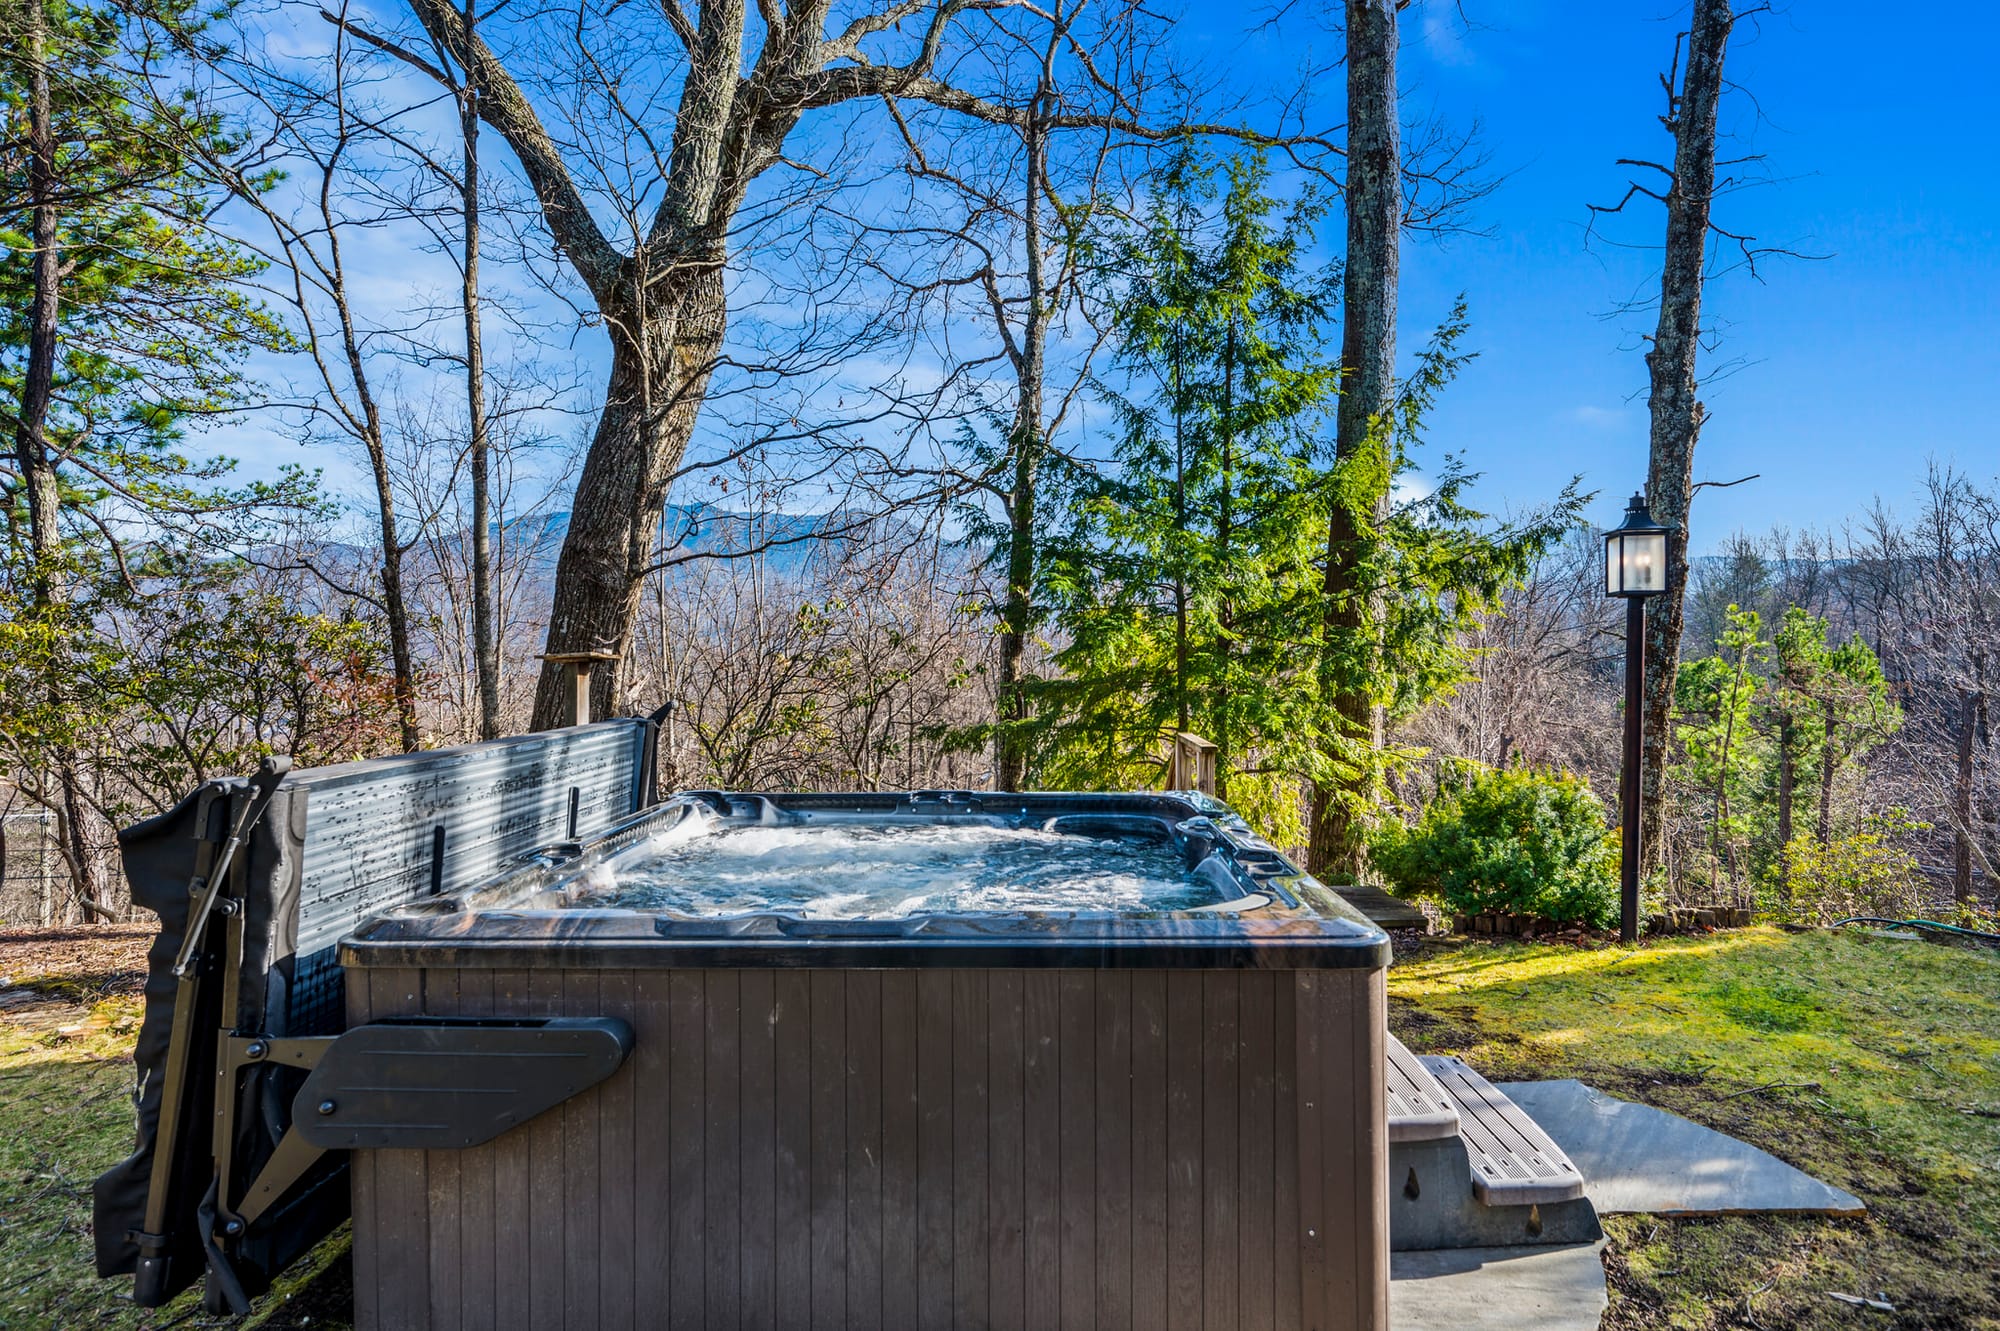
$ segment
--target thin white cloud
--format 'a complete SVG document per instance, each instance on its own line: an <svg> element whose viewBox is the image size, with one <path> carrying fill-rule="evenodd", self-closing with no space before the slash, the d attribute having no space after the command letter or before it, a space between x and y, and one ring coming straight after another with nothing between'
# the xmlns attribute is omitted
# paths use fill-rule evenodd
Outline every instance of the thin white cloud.
<svg viewBox="0 0 2000 1331"><path fill-rule="evenodd" d="M1449 67L1468 67L1477 63L1477 57L1468 43L1463 25L1454 19L1454 11L1444 5L1434 5L1424 10L1421 27L1422 40L1427 55L1439 65Z"/></svg>
<svg viewBox="0 0 2000 1331"><path fill-rule="evenodd" d="M1561 419L1567 423L1597 430L1608 430L1627 425L1633 418L1629 411L1590 405L1580 405L1568 409L1562 413Z"/></svg>

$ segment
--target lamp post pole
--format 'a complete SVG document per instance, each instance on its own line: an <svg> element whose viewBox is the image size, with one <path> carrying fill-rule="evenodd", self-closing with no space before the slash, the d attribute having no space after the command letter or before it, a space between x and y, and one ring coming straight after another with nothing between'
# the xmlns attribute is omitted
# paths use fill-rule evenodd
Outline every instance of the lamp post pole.
<svg viewBox="0 0 2000 1331"><path fill-rule="evenodd" d="M1640 832L1641 763L1645 661L1645 597L1630 596L1626 598L1625 716L1620 790L1621 850L1621 940L1627 943L1636 942L1639 928L1641 839Z"/></svg>
<svg viewBox="0 0 2000 1331"><path fill-rule="evenodd" d="M1626 601L1626 649L1624 738L1620 790L1621 853L1621 938L1626 944L1638 941L1642 845L1640 821L1645 662L1645 600L1666 591L1669 544L1676 531L1650 516L1643 493L1633 495L1620 525L1604 532L1606 594Z"/></svg>

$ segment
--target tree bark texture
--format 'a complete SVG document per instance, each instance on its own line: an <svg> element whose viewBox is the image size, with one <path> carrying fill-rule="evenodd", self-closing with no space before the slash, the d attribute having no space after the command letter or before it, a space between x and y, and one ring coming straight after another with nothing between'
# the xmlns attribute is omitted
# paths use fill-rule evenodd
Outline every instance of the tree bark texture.
<svg viewBox="0 0 2000 1331"><path fill-rule="evenodd" d="M462 249L462 301L466 346L465 366L467 393L469 462L471 490L471 576L473 600L473 644L478 691L481 740L496 739L501 733L500 667L492 572L490 476L490 440L484 393L483 343L480 308L479 93L468 69L459 94L463 160L460 185L463 222ZM462 18L466 32L472 32L476 18L472 0L466 0Z"/></svg>
<svg viewBox="0 0 2000 1331"><path fill-rule="evenodd" d="M557 563L555 596L547 640L550 654L603 651L626 655L669 486L687 446L722 338L726 316L720 265L698 271L676 297L649 311L637 299L613 312L613 364L604 407L577 484L568 531ZM533 728L550 729L562 724L568 669L545 663L536 691ZM592 670L591 711L597 718L615 714L621 701L618 663L605 663Z"/></svg>
<svg viewBox="0 0 2000 1331"><path fill-rule="evenodd" d="M1779 881L1781 894L1789 900L1789 848L1793 835L1795 782L1798 744L1796 723L1787 715L1780 722L1778 736L1779 756L1777 822Z"/></svg>
<svg viewBox="0 0 2000 1331"><path fill-rule="evenodd" d="M1217 125L1148 126L1122 115L1072 112L993 101L953 86L937 73L950 29L982 4L896 5L836 17L824 0L760 0L755 20L762 40L752 59L746 37L751 21L745 0L706 0L693 17L671 0L659 6L684 58L681 92L658 185L659 204L643 233L614 244L600 228L571 170L568 148L546 129L527 93L449 0L411 0L418 21L478 90L479 117L509 143L563 257L587 287L613 342L613 370L601 418L581 474L554 595L547 652L625 649L638 603L638 581L653 564L660 503L690 439L726 317L721 272L731 227L754 179L781 160L786 138L808 112L851 102L902 97L1025 132L1040 115L1048 128L1097 127L1160 142L1187 133L1223 133L1256 141L1260 136ZM561 671L546 663L536 691L535 728L559 724ZM901 32L910 37L905 63L870 58L862 43ZM614 708L619 670L598 669L593 680L593 707ZM432 67L384 38L369 37L422 69Z"/></svg>
<svg viewBox="0 0 2000 1331"><path fill-rule="evenodd" d="M1395 337L1403 202L1397 80L1398 24L1396 0L1347 0L1347 252L1343 280L1342 380L1337 419L1336 458L1350 465L1371 449L1385 446L1385 429L1395 394ZM1361 516L1336 503L1331 516L1325 580L1328 643L1351 642L1378 620L1367 605L1361 570L1366 535L1360 524L1374 525L1387 514L1389 470L1385 464L1371 514ZM1368 801L1373 777L1362 763L1347 791L1315 789L1310 808L1309 869L1318 875L1351 881L1360 873L1365 855L1358 809ZM1382 743L1382 716L1366 683L1348 680L1335 689L1333 708L1349 740L1377 751Z"/></svg>
<svg viewBox="0 0 2000 1331"><path fill-rule="evenodd" d="M1046 138L1038 116L1039 96L1024 131L1023 234L1027 304L1020 339L1012 355L1016 377L1016 405L1009 436L1012 476L1006 506L1008 520L1007 585L1002 609L998 688L1001 728L996 755L995 789L1020 791L1027 781L1028 751L1018 725L1030 716L1023 660L1032 626L1036 566L1038 486L1043 458L1047 330L1050 312L1042 249L1041 202L1046 186Z"/></svg>
<svg viewBox="0 0 2000 1331"><path fill-rule="evenodd" d="M84 794L80 765L72 755L64 754L58 765L61 805L61 853L70 872L76 905L86 916L115 921L119 913L109 903L109 886L100 849L102 839L94 834L101 819Z"/></svg>
<svg viewBox="0 0 2000 1331"><path fill-rule="evenodd" d="M1667 584L1648 617L1648 658L1641 779L1641 815L1646 872L1661 863L1665 830L1665 776L1671 741L1672 706L1684 627L1689 517L1694 453L1704 416L1696 378L1703 283L1714 186L1718 104L1724 83L1724 56L1734 20L1731 0L1695 0L1694 21L1688 40L1686 67L1669 126L1675 140L1674 168L1666 200L1667 225L1657 326L1646 358L1650 381L1650 439L1647 499L1653 516L1676 529L1668 541Z"/></svg>
<svg viewBox="0 0 2000 1331"><path fill-rule="evenodd" d="M399 736L405 753L421 748L421 734L416 713L415 670L403 576L404 549L400 536L392 473L379 404L373 393L362 345L363 337L352 314L338 229L329 227L327 240L331 274L330 291L341 332L341 343L358 407L357 430L369 458L376 495L378 531L382 546L382 603L389 632ZM328 195L334 180L328 172L321 177L322 215L332 216Z"/></svg>
<svg viewBox="0 0 2000 1331"><path fill-rule="evenodd" d="M59 576L54 564L59 545L60 493L56 468L46 444L46 425L52 398L58 343L60 260L55 172L56 150L48 60L47 18L42 0L29 0L27 8L31 71L29 97L29 194L32 206L31 235L35 249L32 264L33 288L27 360L15 433L15 449L28 508L30 547L36 566L34 577L37 597L46 605L60 594Z"/></svg>
<svg viewBox="0 0 2000 1331"><path fill-rule="evenodd" d="M1955 901L1969 904L1973 899L1973 869L1975 741L1980 697L1975 690L1961 690L1956 732L1957 748L1953 803L1953 889Z"/></svg>

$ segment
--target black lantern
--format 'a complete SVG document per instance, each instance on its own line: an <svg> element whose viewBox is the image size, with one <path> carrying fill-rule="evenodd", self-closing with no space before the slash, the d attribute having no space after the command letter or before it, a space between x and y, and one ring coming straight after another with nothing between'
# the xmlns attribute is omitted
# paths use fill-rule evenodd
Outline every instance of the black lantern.
<svg viewBox="0 0 2000 1331"><path fill-rule="evenodd" d="M1675 529L1657 522L1648 510L1643 492L1631 499L1622 524L1604 533L1606 594L1627 600L1626 629L1625 727L1620 797L1621 847L1621 938L1626 942L1636 941L1638 934L1641 844L1639 817L1645 662L1645 600L1667 590L1669 541Z"/></svg>
<svg viewBox="0 0 2000 1331"><path fill-rule="evenodd" d="M1630 499L1623 523L1604 533L1606 594L1613 597L1643 598L1666 591L1668 539L1673 529L1658 523L1649 513L1643 492Z"/></svg>

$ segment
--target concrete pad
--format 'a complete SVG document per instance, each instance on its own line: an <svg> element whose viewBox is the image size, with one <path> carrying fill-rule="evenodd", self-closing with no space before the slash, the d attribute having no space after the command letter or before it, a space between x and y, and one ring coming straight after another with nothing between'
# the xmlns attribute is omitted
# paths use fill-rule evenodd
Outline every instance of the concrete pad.
<svg viewBox="0 0 2000 1331"><path fill-rule="evenodd" d="M1389 1299L1389 1331L1595 1331L1608 1304L1605 1276L1600 1258L1603 1242L1560 1246L1492 1247L1392 1253Z"/></svg>
<svg viewBox="0 0 2000 1331"><path fill-rule="evenodd" d="M1573 1080L1503 1084L1500 1089L1543 1128L1585 1175L1586 1193L1600 1214L1737 1214L1775 1212L1857 1215L1865 1213L1865 1203L1851 1194L1821 1182L1757 1148L1663 1110L1615 1098Z"/></svg>

